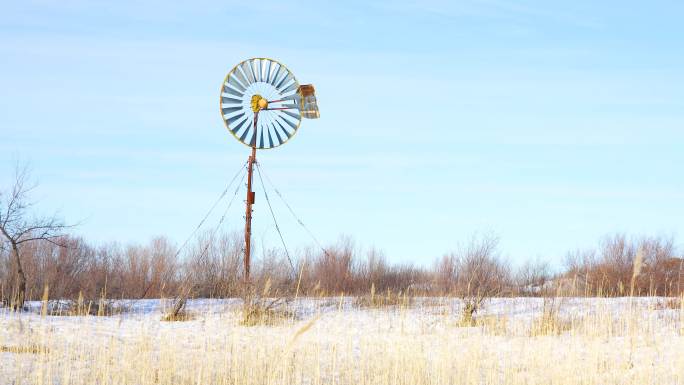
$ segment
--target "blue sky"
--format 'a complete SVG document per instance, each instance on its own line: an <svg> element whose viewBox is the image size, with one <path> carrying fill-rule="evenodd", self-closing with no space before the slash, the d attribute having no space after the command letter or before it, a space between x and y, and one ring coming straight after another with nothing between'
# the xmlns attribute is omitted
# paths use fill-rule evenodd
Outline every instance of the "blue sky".
<svg viewBox="0 0 684 385"><path fill-rule="evenodd" d="M316 85L322 119L304 121L296 137L282 147L257 154L263 168L308 227L324 243L333 243L344 233L362 246L382 248L391 260L428 263L480 232L498 233L504 254L517 261L540 257L559 263L569 249L592 246L606 233L683 235L684 229L684 28L684 6L681 2L577 1L559 2L531 1L253 2L3 1L0 24L0 181L7 186L15 160L29 161L40 184L35 193L41 211L58 210L68 222L82 221L76 232L94 241L143 242L160 233L180 242L189 234L250 152L223 128L218 106L220 82L233 65L249 57L269 56L286 64L301 82ZM257 245L277 246L279 242L262 194L258 191L254 226ZM289 247L300 247L313 242L272 194L273 203ZM242 228L242 195L223 226L227 230Z"/></svg>

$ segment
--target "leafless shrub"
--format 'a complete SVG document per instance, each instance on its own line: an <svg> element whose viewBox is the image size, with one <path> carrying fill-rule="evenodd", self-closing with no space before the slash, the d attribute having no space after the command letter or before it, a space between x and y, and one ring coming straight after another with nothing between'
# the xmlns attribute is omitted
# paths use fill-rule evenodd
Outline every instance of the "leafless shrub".
<svg viewBox="0 0 684 385"><path fill-rule="evenodd" d="M684 288L682 284L684 277L684 259L677 257L677 252L672 238L658 237L646 237L629 239L624 235L618 234L604 238L597 250L576 251L566 257L566 271L563 277L572 279L579 287L580 294L587 295L612 296L637 295L656 295L660 296L679 295Z"/></svg>
<svg viewBox="0 0 684 385"><path fill-rule="evenodd" d="M242 241L239 232L216 234L208 232L198 238L196 242L186 254L188 259L185 268L184 274L191 276L195 294L200 297L220 297L237 295L239 291L238 285L242 278L242 259L243 255L242 248Z"/></svg>
<svg viewBox="0 0 684 385"><path fill-rule="evenodd" d="M441 286L448 289L463 301L463 322L474 323L474 315L489 298L500 296L505 293L511 284L510 272L508 266L502 261L497 252L498 238L488 235L481 237L473 237L469 243L454 253L449 254L443 257L438 266L437 276Z"/></svg>
<svg viewBox="0 0 684 385"><path fill-rule="evenodd" d="M516 270L514 277L514 281L517 295L528 296L543 296L554 289L551 285L552 277L548 262L538 259L534 261L527 261Z"/></svg>
<svg viewBox="0 0 684 385"><path fill-rule="evenodd" d="M334 246L329 248L323 253L319 254L318 258L313 261L311 273L319 283L322 290L328 293L351 293L354 289L354 242L349 238L343 238Z"/></svg>

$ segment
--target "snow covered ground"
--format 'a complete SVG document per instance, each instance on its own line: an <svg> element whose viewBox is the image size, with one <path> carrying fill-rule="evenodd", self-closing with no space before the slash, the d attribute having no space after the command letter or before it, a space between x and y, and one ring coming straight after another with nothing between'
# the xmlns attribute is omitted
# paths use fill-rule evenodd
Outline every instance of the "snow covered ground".
<svg viewBox="0 0 684 385"><path fill-rule="evenodd" d="M0 310L0 384L182 384L199 383L262 384L266 383L415 384L505 383L514 384L560 383L575 384L684 384L684 311L665 298L622 298L608 299L560 298L549 300L538 298L492 299L479 314L476 327L460 324L461 302L451 298L418 298L411 305L368 309L357 307L354 298L331 298L301 299L287 305L293 316L276 325L241 326L241 301L236 299L221 300L200 299L188 301L188 309L195 319L183 322L162 322L161 317L168 302L157 300L123 301L130 309L128 313L107 317L85 316L40 316L40 302L29 302L30 312L15 314ZM552 327L539 327L543 323Z"/></svg>

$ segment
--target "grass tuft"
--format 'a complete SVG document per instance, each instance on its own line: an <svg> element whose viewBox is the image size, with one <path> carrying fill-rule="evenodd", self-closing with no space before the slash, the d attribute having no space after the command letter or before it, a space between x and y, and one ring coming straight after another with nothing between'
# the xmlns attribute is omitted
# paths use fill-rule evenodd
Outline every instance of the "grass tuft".
<svg viewBox="0 0 684 385"><path fill-rule="evenodd" d="M660 300L656 303L655 308L658 310L672 309L673 310L679 310L683 308L683 304L682 297L675 297L673 298L669 298L661 300Z"/></svg>
<svg viewBox="0 0 684 385"><path fill-rule="evenodd" d="M10 346L0 345L0 352L5 353L28 354L48 354L49 350L45 347L37 345L21 346Z"/></svg>
<svg viewBox="0 0 684 385"><path fill-rule="evenodd" d="M560 317L560 302L557 302L557 298L544 298L544 305L541 316L534 319L532 321L529 332L530 336L545 336L552 335L556 336L572 330L573 324L571 320Z"/></svg>
<svg viewBox="0 0 684 385"><path fill-rule="evenodd" d="M283 299L278 298L269 300L261 299L246 301L243 305L241 311L241 318L239 324L243 326L274 326L284 323L286 320L295 318L295 314L285 308Z"/></svg>
<svg viewBox="0 0 684 385"><path fill-rule="evenodd" d="M407 308L413 304L413 298L408 295L404 292L393 293L389 288L384 294L375 292L375 286L372 284L370 292L368 295L358 296L355 300L355 305L362 308L373 308L396 307L400 307Z"/></svg>
<svg viewBox="0 0 684 385"><path fill-rule="evenodd" d="M197 319L197 317L195 313L184 310L176 314L170 313L164 314L161 319L161 321L166 322L180 322L191 321Z"/></svg>

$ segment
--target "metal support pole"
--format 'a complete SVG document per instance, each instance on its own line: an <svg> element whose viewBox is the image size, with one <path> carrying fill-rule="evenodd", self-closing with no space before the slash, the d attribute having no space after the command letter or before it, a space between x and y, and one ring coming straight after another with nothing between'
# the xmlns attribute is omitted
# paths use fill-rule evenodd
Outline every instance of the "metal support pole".
<svg viewBox="0 0 684 385"><path fill-rule="evenodd" d="M247 283L250 278L250 267L251 245L251 231L252 209L252 205L254 204L255 194L252 190L253 167L256 160L256 145L253 143L251 155L248 160L247 192L246 204L245 225L245 243L244 266L244 278ZM256 135L257 114L255 114L254 125L254 135Z"/></svg>

